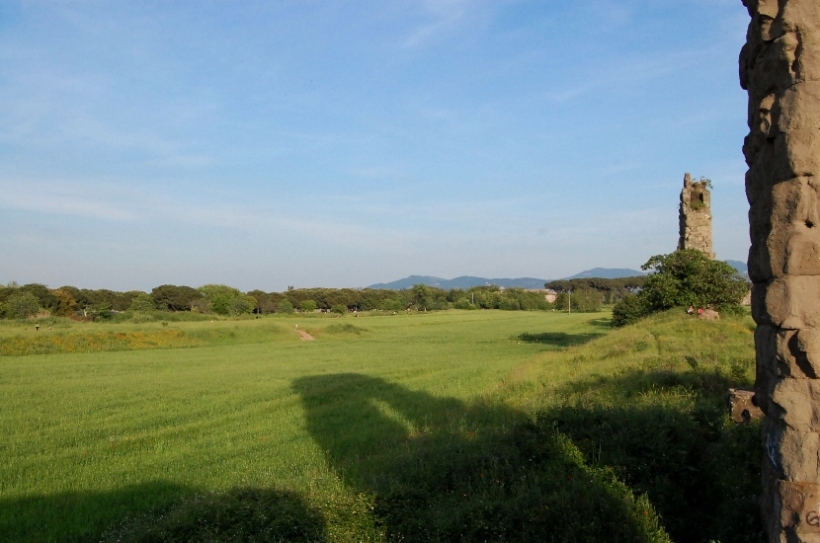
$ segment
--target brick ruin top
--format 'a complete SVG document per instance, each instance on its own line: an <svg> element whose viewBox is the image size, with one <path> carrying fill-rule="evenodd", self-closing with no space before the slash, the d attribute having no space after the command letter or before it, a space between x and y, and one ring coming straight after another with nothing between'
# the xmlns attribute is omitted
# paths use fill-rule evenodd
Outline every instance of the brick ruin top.
<svg viewBox="0 0 820 543"><path fill-rule="evenodd" d="M680 208L679 212L680 230L678 249L696 249L701 251L711 258L716 257L713 251L712 234L711 195L707 180L693 181L690 174L686 173L684 179L684 184L680 197Z"/></svg>

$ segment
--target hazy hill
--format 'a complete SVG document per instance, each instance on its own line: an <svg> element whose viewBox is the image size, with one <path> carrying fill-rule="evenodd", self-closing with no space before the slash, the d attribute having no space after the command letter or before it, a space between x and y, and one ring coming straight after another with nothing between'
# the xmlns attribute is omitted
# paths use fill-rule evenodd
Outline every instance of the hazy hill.
<svg viewBox="0 0 820 543"><path fill-rule="evenodd" d="M566 279L597 278L614 279L624 277L632 277L645 275L645 272L639 270L615 268L593 268L565 278Z"/></svg>
<svg viewBox="0 0 820 543"><path fill-rule="evenodd" d="M545 284L548 280L544 279L527 277L521 278L488 278L472 276L462 276L452 279L447 279L431 276L413 275L396 281L371 285L366 288L381 289L391 289L398 290L410 288L417 284L423 284L447 290L458 288L465 289L477 286L490 285L496 285L510 288L543 289ZM566 278L566 279L585 278L617 278L644 275L641 271L629 269L595 268Z"/></svg>
<svg viewBox="0 0 820 543"><path fill-rule="evenodd" d="M546 280L537 278L487 278L471 276L463 276L452 279L445 279L437 277L413 275L393 282L370 285L368 288L379 289L393 289L397 290L406 289L418 284L423 284L447 290L456 288L463 289L491 284L508 288L515 287L531 289L543 289Z"/></svg>
<svg viewBox="0 0 820 543"><path fill-rule="evenodd" d="M734 268L742 275L748 275L748 270L747 265L745 262L734 260L726 260L725 262Z"/></svg>

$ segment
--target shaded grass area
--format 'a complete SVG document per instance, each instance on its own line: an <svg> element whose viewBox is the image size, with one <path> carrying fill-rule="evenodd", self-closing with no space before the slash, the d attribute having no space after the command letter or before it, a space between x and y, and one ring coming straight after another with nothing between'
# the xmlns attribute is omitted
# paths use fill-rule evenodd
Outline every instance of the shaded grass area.
<svg viewBox="0 0 820 543"><path fill-rule="evenodd" d="M752 328L748 318L708 323L670 312L593 339L601 326L586 316L454 312L440 315L365 320L368 333L327 333L328 341L232 344L196 349L121 354L117 367L108 366L111 354L36 358L36 363L0 369L0 397L15 415L24 403L7 387L13 380L27 397L38 395L32 367L42 364L66 382L64 412L84 403L72 391L105 383L113 392L87 404L94 413L88 422L106 429L94 433L82 419L76 437L49 426L49 406L32 403L26 412L0 420L0 425L30 425L0 444L0 510L0 529L12 541L533 541L762 542L756 504L760 460L757 424L734 426L723 407L727 387L750 384L753 370ZM568 343L518 343L524 335L564 334ZM61 373L60 360L83 360L86 374ZM134 446L110 443L108 436L134 436ZM64 484L109 490L59 492ZM56 485L42 475L55 469L64 480ZM85 465L81 450L93 448ZM37 426L28 421L39 412Z"/></svg>
<svg viewBox="0 0 820 543"><path fill-rule="evenodd" d="M519 335L516 339L528 343L535 343L549 345L559 347L566 347L583 344L603 335L604 333L569 334L560 332L543 332L539 333L524 333Z"/></svg>
<svg viewBox="0 0 820 543"><path fill-rule="evenodd" d="M335 324L328 326L324 328L324 332L330 334L354 334L358 335L362 333L367 331L367 330L348 323L342 324Z"/></svg>
<svg viewBox="0 0 820 543"><path fill-rule="evenodd" d="M669 541L652 506L646 498L637 496L608 469L589 466L573 443L557 432L545 432L519 412L487 404L472 405L450 398L439 398L360 374L341 374L300 378L294 385L305 405L309 432L327 452L328 462L347 484L374 497L374 518L388 541L483 541L630 542ZM357 420L360 430L352 432L345 420Z"/></svg>

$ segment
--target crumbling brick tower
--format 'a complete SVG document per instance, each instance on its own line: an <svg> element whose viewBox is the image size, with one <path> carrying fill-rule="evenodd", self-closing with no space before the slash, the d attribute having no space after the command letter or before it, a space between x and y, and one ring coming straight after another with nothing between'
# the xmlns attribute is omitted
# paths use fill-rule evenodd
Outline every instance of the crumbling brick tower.
<svg viewBox="0 0 820 543"><path fill-rule="evenodd" d="M749 95L748 122L750 130L743 147L747 165L746 190L750 208L750 235L749 274L753 283L752 314L758 325L755 337L757 363L756 400L765 413L762 510L770 542L820 542L820 434L820 249L820 223L818 219L818 195L820 191L820 0L742 0L752 18L740 59L740 83Z"/></svg>
<svg viewBox="0 0 820 543"><path fill-rule="evenodd" d="M701 251L714 260L715 255L712 249L712 233L711 196L706 181L692 182L690 174L686 173L684 179L684 185L681 193L679 214L680 230L678 249L696 249Z"/></svg>

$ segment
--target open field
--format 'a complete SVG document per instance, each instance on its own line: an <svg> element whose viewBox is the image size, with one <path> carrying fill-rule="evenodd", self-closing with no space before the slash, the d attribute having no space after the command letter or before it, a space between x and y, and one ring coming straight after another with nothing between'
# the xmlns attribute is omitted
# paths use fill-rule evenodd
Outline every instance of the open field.
<svg viewBox="0 0 820 543"><path fill-rule="evenodd" d="M0 534L8 541L531 541L710 541L755 541L759 453L755 425L733 427L724 413L721 400L727 386L750 383L753 374L752 329L750 319L705 323L675 313L611 333L607 315L488 311L449 311L438 313L338 319L279 317L240 321L96 324L56 322L52 331L9 325L0 331L0 401ZM296 325L317 340L301 341Z"/></svg>

